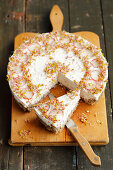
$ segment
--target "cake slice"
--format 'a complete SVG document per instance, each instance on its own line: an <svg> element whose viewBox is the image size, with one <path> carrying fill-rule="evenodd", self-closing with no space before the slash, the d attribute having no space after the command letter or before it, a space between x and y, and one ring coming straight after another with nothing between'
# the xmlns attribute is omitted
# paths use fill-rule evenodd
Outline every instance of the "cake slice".
<svg viewBox="0 0 113 170"><path fill-rule="evenodd" d="M40 120L46 127L47 129L56 133L57 133L63 129L65 125L72 115L78 104L80 97L80 90L78 89L75 90L77 91L72 91L64 95L57 98L53 97L48 100L49 101L43 102L39 102L35 108L34 108L36 113Z"/></svg>

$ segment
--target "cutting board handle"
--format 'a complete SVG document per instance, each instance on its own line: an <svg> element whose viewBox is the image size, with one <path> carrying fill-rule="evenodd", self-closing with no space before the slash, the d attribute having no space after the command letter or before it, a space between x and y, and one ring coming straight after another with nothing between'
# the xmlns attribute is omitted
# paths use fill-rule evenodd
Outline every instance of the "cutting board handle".
<svg viewBox="0 0 113 170"><path fill-rule="evenodd" d="M58 5L54 5L50 13L50 19L52 26L53 30L51 30L55 32L56 31L61 31L62 30L63 22L63 17L64 19L63 14L61 10Z"/></svg>

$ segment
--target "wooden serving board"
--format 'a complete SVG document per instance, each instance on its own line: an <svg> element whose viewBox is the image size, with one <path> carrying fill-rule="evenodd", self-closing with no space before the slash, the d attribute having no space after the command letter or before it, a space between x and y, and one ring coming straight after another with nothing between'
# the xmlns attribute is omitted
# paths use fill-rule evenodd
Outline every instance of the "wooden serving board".
<svg viewBox="0 0 113 170"><path fill-rule="evenodd" d="M39 120L33 109L31 112L24 112L19 106L14 99L15 98L12 98L12 102L11 131L11 139L9 140L9 144L15 146L28 144L34 146L58 146L75 145L77 144L66 128L63 129L60 133L56 134L53 133L46 130ZM92 106L84 103L81 100L77 108L72 117L72 118L77 125L82 135L93 145L104 145L108 143L109 142L108 131L107 122L106 111L105 98L105 94L103 94L99 101L96 104ZM80 35L90 41L97 46L100 47L99 37L94 33L90 32L78 32L74 34L76 34ZM15 49L19 47L19 45L27 38L32 37L36 34L34 33L23 33L18 35L15 39ZM66 90L61 87L59 85L50 91L57 97L60 96L66 93ZM90 124L86 124L81 122L81 121L77 118L83 114L81 113L85 113L86 114L88 118L88 122L92 123ZM20 131L22 134L27 133L26 136L22 135L20 135Z"/></svg>
<svg viewBox="0 0 113 170"><path fill-rule="evenodd" d="M13 97L12 99L12 103L11 124L11 137L9 141L9 144L13 146L25 145L38 146L62 146L75 145L77 144L73 137L72 137L69 132L65 127L60 133L56 134L52 133L45 129L44 125L41 124L34 110L33 109L30 113L28 112L24 112L19 106L14 99ZM72 117L72 118L77 125L82 135L93 145L104 145L108 143L109 142L108 131L107 121L106 110L105 98L105 94L103 94L99 101L94 105L93 106L83 103L85 102L80 102L77 108ZM51 13L50 14L50 19L53 29L53 31L59 31L62 29L63 21L63 15L61 11L57 5L55 5L52 9ZM84 31L86 32L80 32L74 33L81 36L91 42L98 47L100 47L100 43L98 35L94 33ZM16 36L15 41L15 49L17 49L23 41L30 38L35 36L35 33L23 33ZM58 97L66 93L66 90L61 87L62 86L57 85L54 89L51 89L51 94L52 92L55 97ZM84 113L88 118L88 122L87 124L83 123L79 120L79 117ZM47 98L47 96L45 100L49 99Z"/></svg>

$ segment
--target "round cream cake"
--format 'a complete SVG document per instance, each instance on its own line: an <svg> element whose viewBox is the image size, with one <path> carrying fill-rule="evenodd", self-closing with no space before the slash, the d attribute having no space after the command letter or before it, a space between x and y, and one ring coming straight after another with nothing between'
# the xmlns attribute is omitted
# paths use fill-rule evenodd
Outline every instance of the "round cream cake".
<svg viewBox="0 0 113 170"><path fill-rule="evenodd" d="M77 35L72 34L64 31L61 32L55 32L40 34L36 34L35 37L28 40L21 44L19 48L15 50L13 55L9 59L7 74L7 77L12 94L19 104L23 106L23 108L30 110L40 102L42 98L48 94L51 88L53 88L58 82L66 87L71 90L71 91L62 98L62 104L66 98L67 102L69 100L68 95L73 93L77 93L77 99L71 111L76 107L80 97L88 104L92 104L99 100L99 98L103 92L105 88L108 76L108 64L100 49L85 39Z"/></svg>

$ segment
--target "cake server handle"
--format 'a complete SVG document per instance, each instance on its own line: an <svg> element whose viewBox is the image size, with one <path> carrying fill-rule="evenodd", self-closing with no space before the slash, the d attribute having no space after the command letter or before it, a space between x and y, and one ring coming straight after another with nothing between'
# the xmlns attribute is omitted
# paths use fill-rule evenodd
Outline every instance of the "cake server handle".
<svg viewBox="0 0 113 170"><path fill-rule="evenodd" d="M61 31L62 30L63 22L63 17L64 19L63 14L61 10L58 5L54 5L50 13L50 20L52 25L53 31L52 29L53 32L57 31Z"/></svg>
<svg viewBox="0 0 113 170"><path fill-rule="evenodd" d="M85 154L91 163L96 166L100 166L101 164L101 162L100 157L95 154L90 144L89 143L82 135L79 131L78 127L77 126L73 121L71 118L68 123L66 125L69 130L74 138L75 138L78 143ZM71 124L72 126L69 125Z"/></svg>

